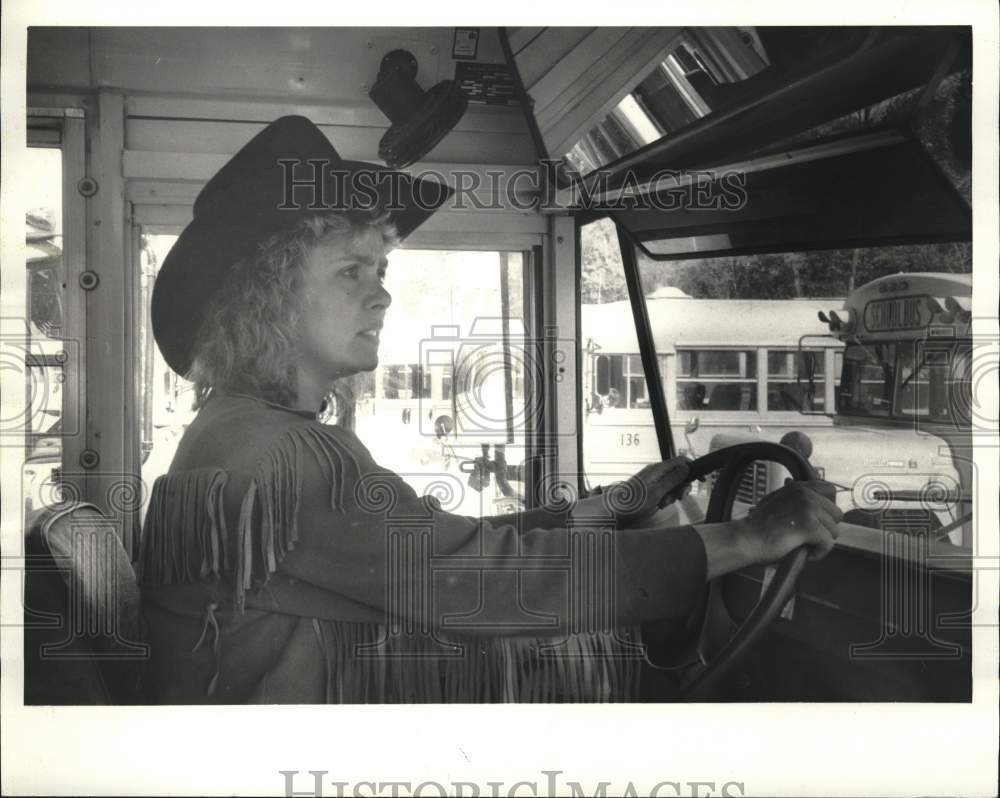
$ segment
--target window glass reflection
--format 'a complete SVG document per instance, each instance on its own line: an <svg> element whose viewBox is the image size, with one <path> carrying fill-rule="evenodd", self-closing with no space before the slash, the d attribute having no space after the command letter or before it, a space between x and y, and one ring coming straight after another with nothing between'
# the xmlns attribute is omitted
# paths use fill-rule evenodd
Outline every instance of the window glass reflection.
<svg viewBox="0 0 1000 798"><path fill-rule="evenodd" d="M22 472L22 492L25 513L58 503L62 497L59 485L62 460L62 425L66 355L62 338L65 334L65 267L63 255L62 216L62 150L55 147L30 147L24 154L34 178L23 186L28 209L25 219L26 268L25 339L15 347L23 359L25 394L24 432L25 436L25 460Z"/></svg>

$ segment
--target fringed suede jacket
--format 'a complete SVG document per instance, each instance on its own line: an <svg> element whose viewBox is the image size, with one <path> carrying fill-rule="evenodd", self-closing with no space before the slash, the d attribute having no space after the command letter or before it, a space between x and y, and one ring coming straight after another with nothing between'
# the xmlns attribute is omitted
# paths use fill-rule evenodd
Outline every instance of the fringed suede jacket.
<svg viewBox="0 0 1000 798"><path fill-rule="evenodd" d="M546 509L481 520L445 513L434 499L418 496L399 476L379 466L353 432L317 422L312 416L246 397L217 393L208 401L184 435L168 474L154 484L142 539L139 570L152 655L151 684L157 703L241 703L575 701L635 700L642 653L637 632L641 622L684 622L703 592L706 567L704 546L693 528L615 531L611 517L590 519Z"/></svg>

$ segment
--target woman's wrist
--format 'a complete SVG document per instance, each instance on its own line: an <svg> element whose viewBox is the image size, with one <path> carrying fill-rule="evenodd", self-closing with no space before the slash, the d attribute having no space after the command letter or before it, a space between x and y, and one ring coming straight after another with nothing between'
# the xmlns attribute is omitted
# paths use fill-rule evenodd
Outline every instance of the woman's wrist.
<svg viewBox="0 0 1000 798"><path fill-rule="evenodd" d="M602 524L608 524L617 520L614 514L608 509L607 497L606 493L599 493L578 500L570 507L568 515L573 522L579 524L587 523Z"/></svg>
<svg viewBox="0 0 1000 798"><path fill-rule="evenodd" d="M757 563L761 561L760 554L753 545L751 536L747 532L745 521L743 519L709 524L699 524L694 527L701 538L706 551L706 580L711 580L726 574Z"/></svg>

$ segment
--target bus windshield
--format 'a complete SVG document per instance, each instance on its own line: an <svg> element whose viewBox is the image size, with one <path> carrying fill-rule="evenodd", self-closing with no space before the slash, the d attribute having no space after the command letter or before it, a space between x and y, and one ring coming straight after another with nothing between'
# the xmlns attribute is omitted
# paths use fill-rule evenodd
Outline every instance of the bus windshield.
<svg viewBox="0 0 1000 798"><path fill-rule="evenodd" d="M581 328L587 342L582 374L590 402L583 408L582 465L592 484L611 474L626 474L663 456L654 412L661 403L676 453L694 458L733 445L761 441L779 442L803 454L820 476L838 488L836 501L855 526L877 533L905 529L909 535L925 530L956 545L969 545L971 530L964 503L971 494L971 474L962 454L968 447L971 412L971 247L965 242L744 255L687 260L652 260L633 245L639 281L655 357L644 368L626 294L623 263L607 255L615 232L601 220L581 228ZM757 465L744 473L738 491L743 513L783 481L783 474ZM711 486L704 487L683 508L685 521L698 522L707 504ZM930 487L942 487L952 504L927 508L919 502Z"/></svg>
<svg viewBox="0 0 1000 798"><path fill-rule="evenodd" d="M858 415L887 417L891 414L894 366L896 345L880 343L867 346L856 344L845 350L842 376L838 396L838 412Z"/></svg>
<svg viewBox="0 0 1000 798"><path fill-rule="evenodd" d="M895 343L853 344L846 349L838 397L838 412L846 415L909 418L946 422L961 421L959 408L970 389L969 370L970 351L968 346L946 342L910 342Z"/></svg>

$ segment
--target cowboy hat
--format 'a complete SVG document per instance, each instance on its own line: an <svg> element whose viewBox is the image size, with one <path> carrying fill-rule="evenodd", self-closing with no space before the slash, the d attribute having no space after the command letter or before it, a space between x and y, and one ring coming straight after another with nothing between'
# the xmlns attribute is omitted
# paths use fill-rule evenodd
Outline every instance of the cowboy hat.
<svg viewBox="0 0 1000 798"><path fill-rule="evenodd" d="M224 283L232 265L253 254L268 237L287 229L306 216L328 213L351 214L386 212L401 240L411 233L449 198L454 191L442 183L414 177L375 164L343 160L319 128L303 116L285 116L268 125L228 161L204 187L194 202L194 217L171 248L157 276L152 294L151 318L154 337L167 364L182 377L190 371L197 335L209 300Z"/></svg>

